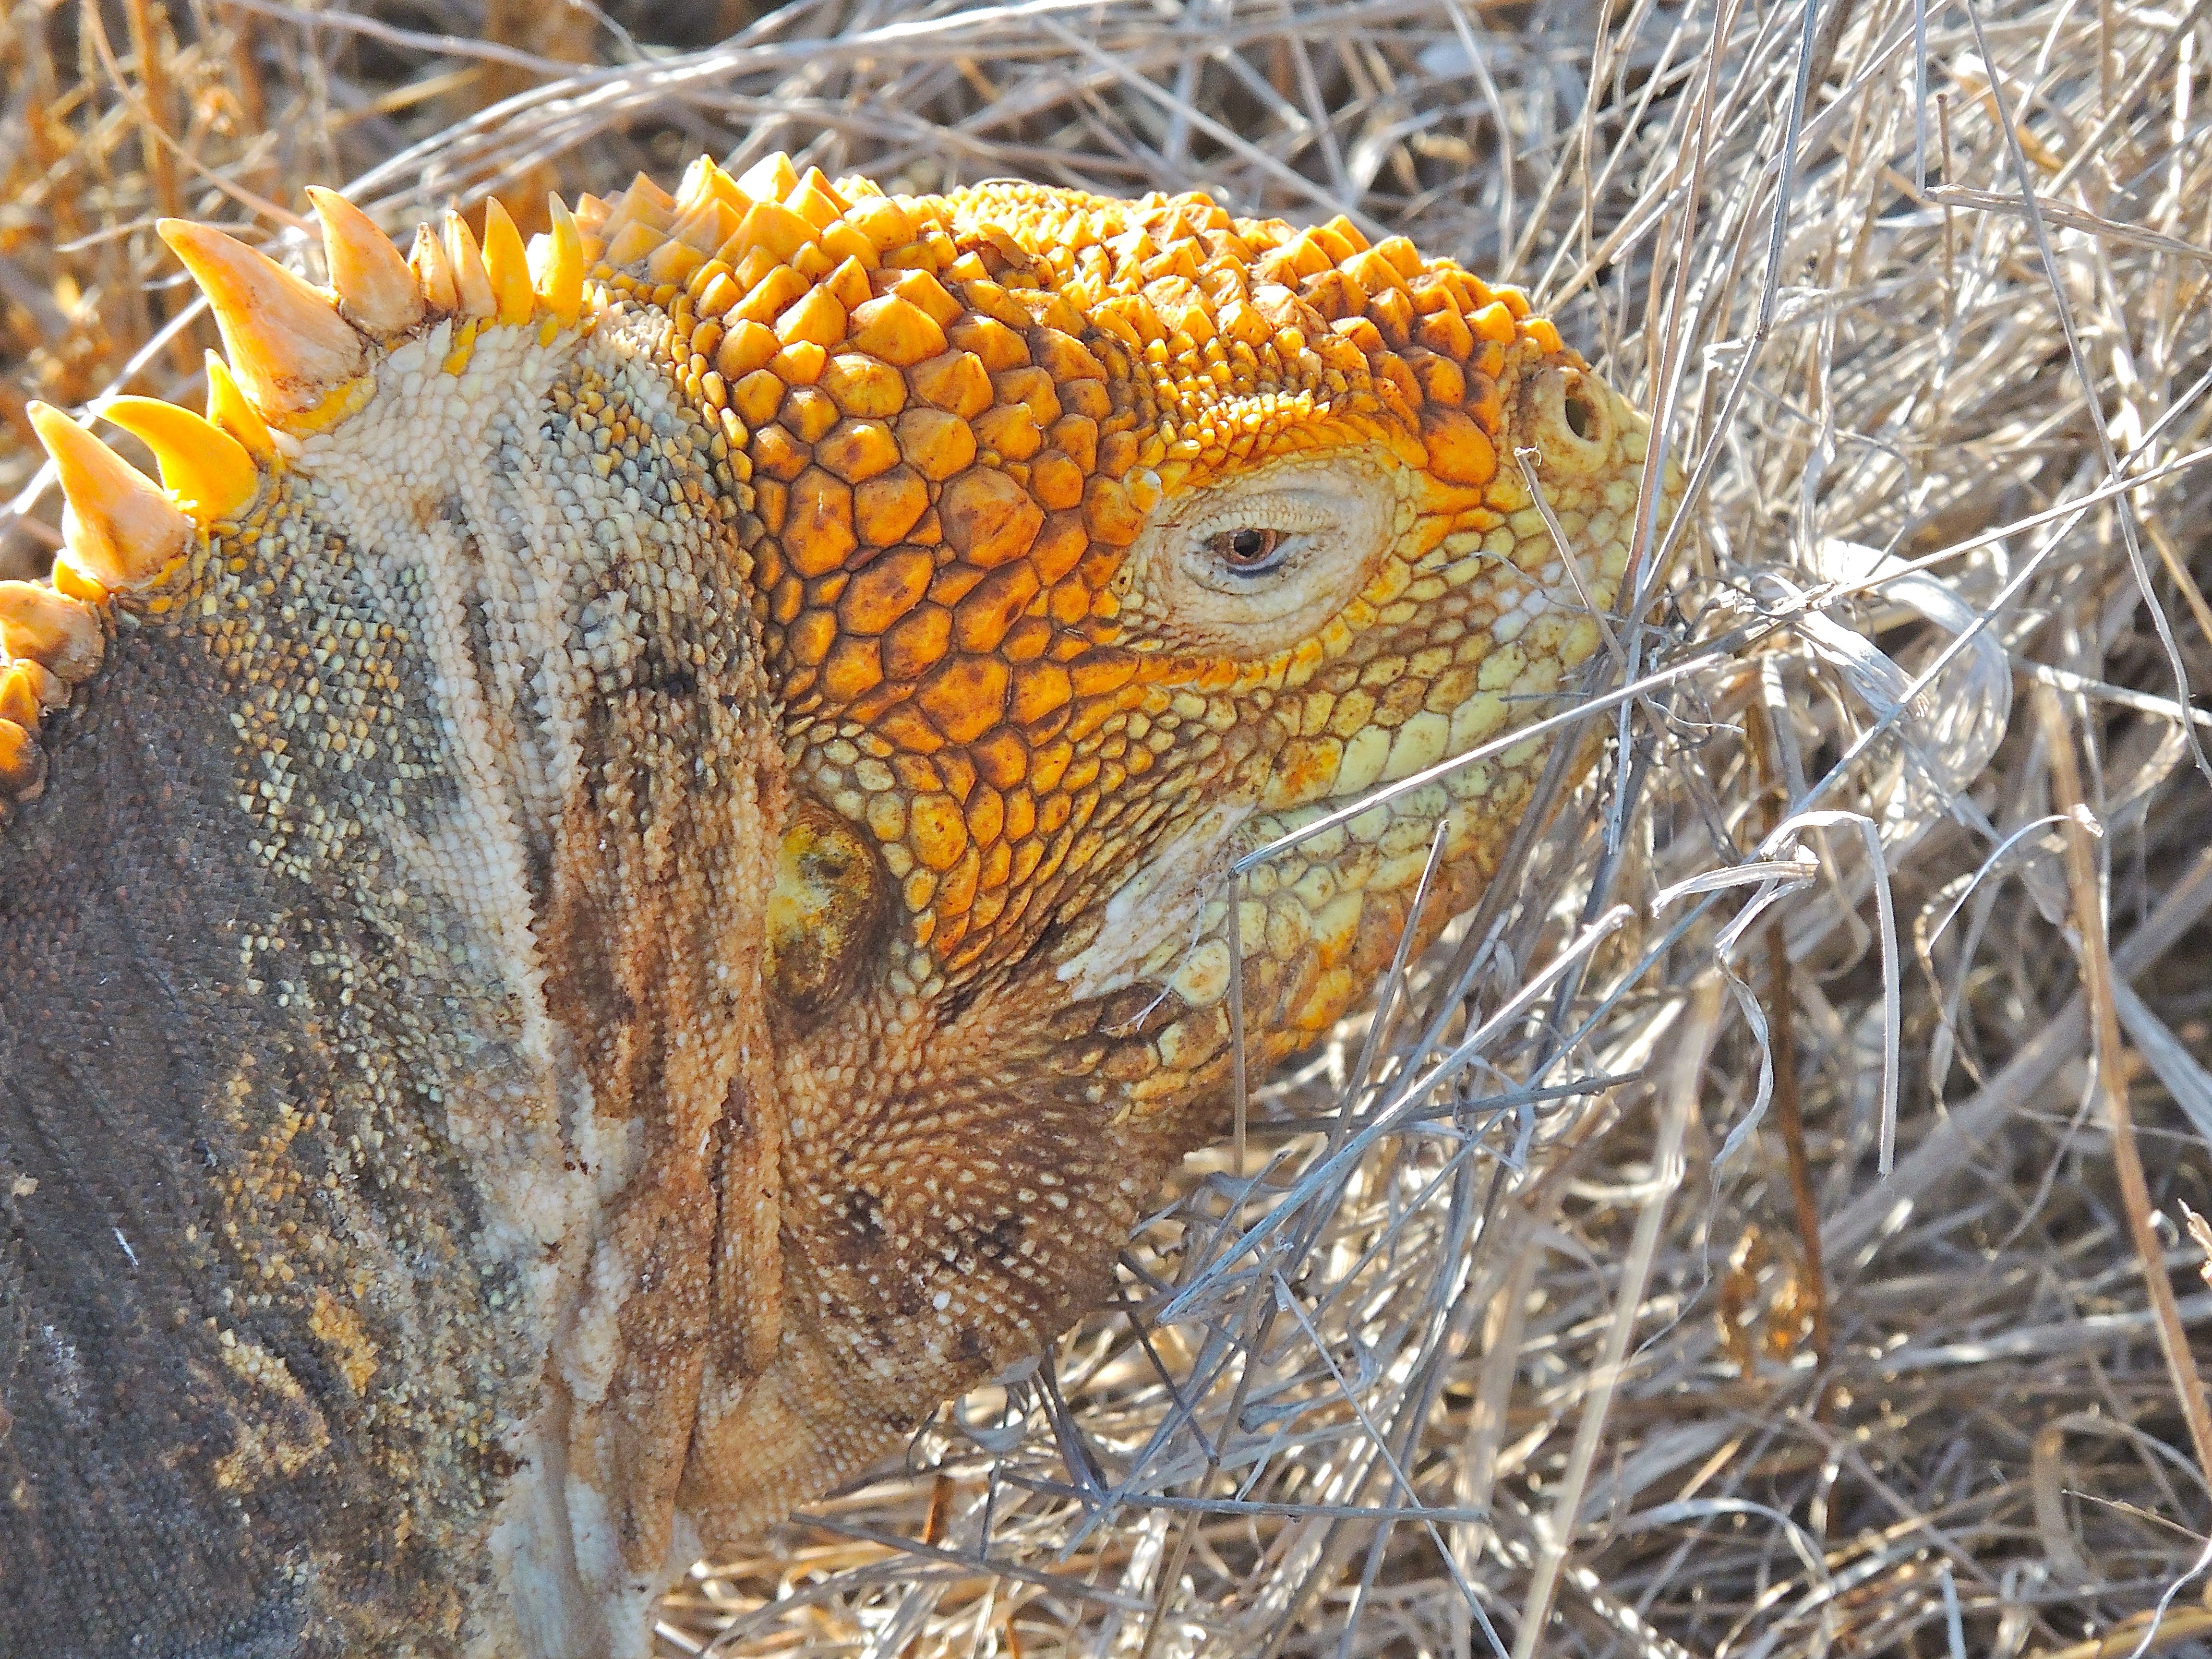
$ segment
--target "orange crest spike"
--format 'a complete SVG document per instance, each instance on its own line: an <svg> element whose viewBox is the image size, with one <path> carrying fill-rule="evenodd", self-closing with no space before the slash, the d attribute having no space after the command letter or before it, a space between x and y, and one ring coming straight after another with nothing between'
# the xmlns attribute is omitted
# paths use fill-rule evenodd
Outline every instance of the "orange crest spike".
<svg viewBox="0 0 2212 1659"><path fill-rule="evenodd" d="M155 399L130 396L116 399L101 410L102 417L136 434L152 449L160 465L163 483L194 516L204 522L234 518L255 496L260 475L244 444L191 410Z"/></svg>
<svg viewBox="0 0 2212 1659"><path fill-rule="evenodd" d="M739 190L751 199L781 203L799 183L799 176L787 154L779 150L757 162L736 180Z"/></svg>
<svg viewBox="0 0 2212 1659"><path fill-rule="evenodd" d="M387 342L410 332L424 319L423 299L403 256L367 215L337 192L319 186L308 186L307 193L321 223L330 280L343 313L365 331Z"/></svg>
<svg viewBox="0 0 2212 1659"><path fill-rule="evenodd" d="M580 315L584 258L581 238L577 224L556 193L548 197L548 210L551 229L545 237L534 240L533 246L542 249L542 256L534 270L537 293L562 327L574 327Z"/></svg>
<svg viewBox="0 0 2212 1659"><path fill-rule="evenodd" d="M443 218L443 246L457 297L457 313L462 316L489 319L496 313L496 303L477 242L467 224L459 212L448 210Z"/></svg>
<svg viewBox="0 0 2212 1659"><path fill-rule="evenodd" d="M12 720L29 730L38 729L44 709L36 677L43 673L35 664L21 661L0 669L0 720Z"/></svg>
<svg viewBox="0 0 2212 1659"><path fill-rule="evenodd" d="M0 654L36 661L65 684L79 684L96 671L104 652L105 637L97 612L90 605L74 600L42 584L13 580L0 582Z"/></svg>
<svg viewBox="0 0 2212 1659"><path fill-rule="evenodd" d="M46 756L36 739L33 730L9 718L0 716L0 796L26 802L35 799L42 793L46 776Z"/></svg>
<svg viewBox="0 0 2212 1659"><path fill-rule="evenodd" d="M526 251L517 228L504 206L495 198L486 202L483 257L498 322L509 325L527 323L534 309L536 296L532 286Z"/></svg>
<svg viewBox="0 0 2212 1659"><path fill-rule="evenodd" d="M210 422L239 442L258 465L271 466L277 463L277 453L264 421L246 396L221 356L210 349L204 356L209 386L207 416Z"/></svg>
<svg viewBox="0 0 2212 1659"><path fill-rule="evenodd" d="M452 269L441 240L428 224L418 225L409 263L430 315L448 316L455 312L459 303Z"/></svg>
<svg viewBox="0 0 2212 1659"><path fill-rule="evenodd" d="M206 295L222 335L234 374L260 412L282 422L312 417L364 372L368 362L362 337L338 314L326 297L297 275L221 231L176 219L162 219L156 228Z"/></svg>
<svg viewBox="0 0 2212 1659"><path fill-rule="evenodd" d="M186 550L194 532L191 520L151 481L57 409L33 400L26 410L41 442L55 462L72 520L64 528L70 556L83 572L109 588L140 588L152 584Z"/></svg>

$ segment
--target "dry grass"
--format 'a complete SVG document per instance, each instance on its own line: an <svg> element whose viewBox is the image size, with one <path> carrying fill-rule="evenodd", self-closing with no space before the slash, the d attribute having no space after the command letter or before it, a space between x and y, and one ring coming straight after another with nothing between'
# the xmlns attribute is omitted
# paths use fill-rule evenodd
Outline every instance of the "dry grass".
<svg viewBox="0 0 2212 1659"><path fill-rule="evenodd" d="M702 1567L665 1612L668 1653L1778 1656L2210 1653L2203 1405L2183 1333L2212 1326L2183 1206L2210 1211L2212 806L2187 690L2212 680L2212 35L2206 3L1525 3L801 4L689 55L649 44L656 17L429 0L341 15L255 0L175 8L12 14L0 242L9 399L188 386L197 354L155 342L179 300L145 225L165 208L283 232L308 179L350 179L393 228L450 199L588 187L780 147L914 187L1009 173L1123 192L1206 185L1240 210L1353 218L1526 283L1601 366L1654 406L1697 491L1678 581L1578 706L1609 747L1482 907L1302 1070L1255 1088L1243 1147L1199 1158L1125 1256L1121 1304L1067 1337L1038 1370L950 1407L884 1479L785 1526L757 1556ZM17 432L0 453L13 557L43 559L52 515ZM2102 904L2110 965L2075 926Z"/></svg>

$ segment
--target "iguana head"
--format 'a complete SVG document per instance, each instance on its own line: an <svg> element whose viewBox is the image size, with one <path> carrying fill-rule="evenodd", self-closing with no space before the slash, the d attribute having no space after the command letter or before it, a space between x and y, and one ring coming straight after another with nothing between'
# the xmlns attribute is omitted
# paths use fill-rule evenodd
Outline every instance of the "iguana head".
<svg viewBox="0 0 2212 1659"><path fill-rule="evenodd" d="M1358 1000L1411 927L1425 940L1482 889L1548 751L1538 738L1435 776L1229 879L1235 860L1552 711L1605 638L1626 573L1648 428L1523 301L1399 239L1236 218L1200 194L1129 202L1003 182L920 198L796 172L779 155L736 180L702 161L672 198L649 184L563 212L531 255L495 205L481 247L457 218L403 258L341 198L319 193L332 286L326 295L211 231L165 229L212 300L232 360L212 364L210 418L132 400L107 410L162 458L166 495L52 410L38 414L72 504L53 586L0 586L0 781L27 799L46 781L38 724L124 635L166 628L219 665L235 738L236 830L301 890L347 895L362 997L392 991L392 1065L435 1077L420 1125L482 1203L443 1231L505 1309L472 1332L380 1335L375 1297L301 1290L303 1342L389 1355L351 1382L368 1401L407 1363L482 1384L431 1439L504 1448L499 1477L474 1477L495 1589L454 1591L460 1629L504 1598L549 1630L623 1618L684 1551L755 1531L890 1452L945 1399L1038 1349L1105 1292L1115 1253L1173 1158L1222 1127L1236 1001L1253 1066L1308 1043ZM281 1249L251 1223L234 1257Z"/></svg>

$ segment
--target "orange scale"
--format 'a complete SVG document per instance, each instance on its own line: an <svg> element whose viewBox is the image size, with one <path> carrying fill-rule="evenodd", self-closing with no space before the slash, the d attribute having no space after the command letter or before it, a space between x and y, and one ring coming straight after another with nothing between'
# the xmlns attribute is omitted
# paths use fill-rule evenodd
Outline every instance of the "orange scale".
<svg viewBox="0 0 2212 1659"><path fill-rule="evenodd" d="M945 662L924 680L915 699L950 743L963 744L979 737L1000 722L1005 712L1010 675L1007 665L991 656L961 656Z"/></svg>
<svg viewBox="0 0 2212 1659"><path fill-rule="evenodd" d="M974 902L980 882L981 857L972 840L966 847L957 862L940 877L933 906L940 917L940 927L947 927L946 918L963 916ZM949 947L955 936L940 936L940 945Z"/></svg>
<svg viewBox="0 0 2212 1659"><path fill-rule="evenodd" d="M945 550L927 595L933 603L953 608L986 579L987 573L973 566L950 562L953 556L950 549Z"/></svg>
<svg viewBox="0 0 2212 1659"><path fill-rule="evenodd" d="M902 410L907 400L906 382L896 368L862 354L846 352L829 358L819 383L848 417L886 419Z"/></svg>
<svg viewBox="0 0 2212 1659"><path fill-rule="evenodd" d="M879 686L883 678L880 642L876 640L841 636L823 663L821 684L826 696L845 703Z"/></svg>
<svg viewBox="0 0 2212 1659"><path fill-rule="evenodd" d="M1049 621L1041 614L1042 595L1032 600L1023 617L1014 624L1000 647L1000 653L1011 663L1019 665L1031 663L1042 656L1051 642L1054 631Z"/></svg>
<svg viewBox="0 0 2212 1659"><path fill-rule="evenodd" d="M915 366L908 374L914 392L935 406L964 419L972 420L991 407L995 395L989 374L981 359L971 351L955 349Z"/></svg>
<svg viewBox="0 0 2212 1659"><path fill-rule="evenodd" d="M839 635L834 614L826 611L806 611L787 629L786 648L793 659L805 667L821 664Z"/></svg>
<svg viewBox="0 0 2212 1659"><path fill-rule="evenodd" d="M937 504L946 541L969 563L988 570L1026 554L1043 524L1043 511L1023 487L1001 471L974 466L948 483Z"/></svg>
<svg viewBox="0 0 2212 1659"><path fill-rule="evenodd" d="M1026 562L1017 562L994 571L955 606L954 641L960 650L973 653L996 652L1016 619L1040 588L1036 571Z"/></svg>
<svg viewBox="0 0 2212 1659"><path fill-rule="evenodd" d="M785 553L794 568L806 576L823 574L836 568L859 544L852 526L853 506L851 488L820 467L809 466L793 483L782 537Z"/></svg>
<svg viewBox="0 0 2212 1659"><path fill-rule="evenodd" d="M859 485L854 495L855 529L863 542L872 546L890 545L913 532L928 509L927 486L921 476L910 466L902 464Z"/></svg>
<svg viewBox="0 0 2212 1659"><path fill-rule="evenodd" d="M951 965L963 966L992 942L983 935L1000 918L1006 908L1008 896L1003 885L1003 871L999 883L994 884L987 867L981 883L981 889L969 911L971 933L969 946L962 954L962 960ZM1004 851L1003 846L993 849L994 855Z"/></svg>
<svg viewBox="0 0 2212 1659"><path fill-rule="evenodd" d="M818 441L817 459L823 466L848 483L858 484L888 471L901 462L898 447L890 428L881 421L847 418L836 425ZM818 392L834 408L835 401Z"/></svg>
<svg viewBox="0 0 2212 1659"><path fill-rule="evenodd" d="M881 758L888 758L892 751L890 740L878 726L894 708L911 695L911 686L885 682L853 699L845 711L848 719L870 728L860 742L865 751Z"/></svg>
<svg viewBox="0 0 2212 1659"><path fill-rule="evenodd" d="M979 848L987 847L998 841L1004 827L1005 818L1004 798L999 791L987 784L979 784L965 802L969 832L973 842Z"/></svg>
<svg viewBox="0 0 2212 1659"><path fill-rule="evenodd" d="M963 915L938 917L938 928L933 947L949 971L957 959L963 968L974 958L971 953L963 953L956 959L951 953L969 932L968 918Z"/></svg>
<svg viewBox="0 0 2212 1659"><path fill-rule="evenodd" d="M821 440L839 423L842 416L836 401L826 393L811 385L793 384L784 398L779 410L780 420L800 442L811 446Z"/></svg>
<svg viewBox="0 0 2212 1659"><path fill-rule="evenodd" d="M828 353L823 346L811 340L800 339L784 343L769 362L768 368L790 386L812 387L821 378L828 361Z"/></svg>
<svg viewBox="0 0 2212 1659"><path fill-rule="evenodd" d="M1063 738L1037 744L1033 752L1030 767L1030 784L1038 799L1038 829L1048 835L1058 827L1056 823L1047 822L1052 812L1051 800L1060 787L1074 757L1073 744Z"/></svg>
<svg viewBox="0 0 2212 1659"><path fill-rule="evenodd" d="M936 409L908 408L899 418L896 429L900 449L906 461L929 481L943 481L952 477L973 464L976 451L976 439L968 422L957 416Z"/></svg>
<svg viewBox="0 0 2212 1659"><path fill-rule="evenodd" d="M941 661L949 647L951 629L951 612L939 605L924 604L901 618L884 635L885 672L891 678L903 682L915 680ZM937 747L943 739L936 738L930 747Z"/></svg>
<svg viewBox="0 0 2212 1659"><path fill-rule="evenodd" d="M1002 404L986 412L973 423L977 442L983 451L994 453L1009 462L1025 462L1042 447L1044 439L1032 412L1025 404Z"/></svg>
<svg viewBox="0 0 2212 1659"><path fill-rule="evenodd" d="M932 759L911 754L894 754L890 761L894 773L902 787L911 792L942 793L944 789L943 777Z"/></svg>
<svg viewBox="0 0 2212 1659"><path fill-rule="evenodd" d="M964 805L976 786L977 775L974 764L963 750L948 750L939 757L936 763L945 781L945 787L955 798Z"/></svg>
<svg viewBox="0 0 2212 1659"><path fill-rule="evenodd" d="M921 550L902 547L890 550L869 563L844 592L840 614L846 626L859 634L882 635L919 604L926 592L934 565L930 555Z"/></svg>
<svg viewBox="0 0 2212 1659"><path fill-rule="evenodd" d="M928 870L939 872L953 870L967 859L975 868L975 855L969 842L965 817L958 803L949 794L938 793L920 794L908 805L908 840L917 860ZM972 873L968 896L973 897Z"/></svg>
<svg viewBox="0 0 2212 1659"><path fill-rule="evenodd" d="M1052 620L1064 627L1073 627L1090 616L1091 592L1079 578L1070 578L1054 586L1049 592L1047 613ZM1082 641L1074 641L1076 650L1083 649Z"/></svg>
<svg viewBox="0 0 2212 1659"><path fill-rule="evenodd" d="M743 374L732 389L732 405L750 427L759 428L774 418L787 391L784 383L764 368ZM731 342L725 341L726 353Z"/></svg>
<svg viewBox="0 0 2212 1659"><path fill-rule="evenodd" d="M943 328L929 313L895 293L873 299L855 308L850 315L849 343L853 349L897 367L907 368L944 352L947 343Z"/></svg>
<svg viewBox="0 0 2212 1659"><path fill-rule="evenodd" d="M784 425L773 425L752 433L752 463L755 471L760 471L786 484L807 469L807 447Z"/></svg>

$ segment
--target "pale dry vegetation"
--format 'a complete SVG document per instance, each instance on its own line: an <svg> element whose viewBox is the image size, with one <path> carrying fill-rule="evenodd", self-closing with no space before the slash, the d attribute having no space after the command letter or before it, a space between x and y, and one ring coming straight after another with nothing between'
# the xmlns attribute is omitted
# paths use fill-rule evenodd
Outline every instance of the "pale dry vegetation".
<svg viewBox="0 0 2212 1659"><path fill-rule="evenodd" d="M2045 0L1452 3L795 4L715 45L746 13L399 0L343 14L261 0L50 7L23 0L1 37L0 213L0 563L36 568L56 538L21 404L140 389L191 398L207 328L149 230L161 211L240 225L296 252L303 183L343 180L395 231L447 202L532 201L781 148L908 190L1009 173L1121 193L1206 187L1239 211L1352 219L1525 283L1600 366L1655 410L1695 489L1668 593L1597 662L1577 714L1607 744L1472 916L1293 1075L1254 1081L1239 1141L1199 1160L1125 1257L1120 1298L1033 1371L951 1406L884 1478L784 1527L753 1557L702 1565L664 1614L668 1653L1757 1656L2208 1653L2206 1419L2186 1337L2212 1328L2184 1206L2212 1211L2212 799L2191 691L2212 681L2212 119L2208 7Z"/></svg>

